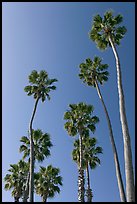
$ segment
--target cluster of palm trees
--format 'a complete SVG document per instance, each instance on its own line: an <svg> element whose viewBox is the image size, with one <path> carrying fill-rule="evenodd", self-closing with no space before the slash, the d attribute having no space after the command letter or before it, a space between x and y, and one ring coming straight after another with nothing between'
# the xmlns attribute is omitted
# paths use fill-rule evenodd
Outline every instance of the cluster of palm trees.
<svg viewBox="0 0 137 204"><path fill-rule="evenodd" d="M87 195L87 200L91 202L92 196L89 179L89 165L91 168L96 166L100 161L98 157L96 155L103 152L101 147L96 147L96 139L90 137L90 132L94 133L96 129L96 128L95 124L99 122L99 118L96 116L92 116L92 115L94 108L92 105L88 105L82 102L81 103L75 104L70 104L69 107L71 109L64 113L64 119L67 120L67 121L64 126L70 136L75 136L79 135L79 139L74 142L74 149L72 152L73 160L77 163L79 176L78 177L78 201L81 202L85 202L85 188L84 183L85 185L84 172L85 168L87 172L87 180L88 184Z"/></svg>
<svg viewBox="0 0 137 204"><path fill-rule="evenodd" d="M119 168L118 158L115 145L114 144L114 140L110 121L107 110L103 101L97 82L97 80L94 80L96 88L97 88L98 94L102 102L106 115L107 118L110 131L111 142L113 146L114 157L116 169L116 172L121 200L121 201L126 202L135 202L135 196L134 175L133 170L132 155L130 137L127 120L126 115L125 102L123 89L122 82L122 76L119 56L117 51L116 46L119 45L121 40L124 36L127 30L126 30L125 26L119 26L119 25L123 20L123 16L120 14L116 15L118 16L113 16L113 12L111 11L107 11L104 15L103 19L99 14L95 16L94 15L93 23L92 27L89 33L89 35L90 39L94 41L99 49L104 50L109 47L111 47L115 58L116 63L117 79L118 90L119 100L119 108L121 125L122 129L124 148L125 173L126 183L126 195L125 197L124 189L120 172L120 166ZM99 78L98 81L100 82Z"/></svg>
<svg viewBox="0 0 137 204"><path fill-rule="evenodd" d="M59 194L60 190L59 186L62 186L62 177L60 176L60 172L59 168L56 168L51 165L46 167L40 166L40 172L34 172L35 162L43 162L46 157L50 156L50 148L53 146L50 139L50 135L48 133L44 133L41 129L34 130L32 125L33 125L34 116L35 116L39 100L41 99L43 103L46 99L50 100L49 92L56 89L57 86L51 85L58 80L54 79L49 79L47 72L43 70L38 73L36 70L33 70L29 76L29 85L24 88L25 92L27 92L27 95L33 95L35 102L29 127L28 136L22 136L20 140L21 144L20 149L19 147L19 152L23 152L23 156L21 160L16 164L10 165L11 168L8 171L12 173L6 175L4 179L6 183L5 185L5 189L8 190L12 189L12 195L14 198L15 202L18 202L21 197L23 202L27 202L29 198L29 202L34 202L34 191L42 197L42 202L46 202L48 197L54 197L56 192ZM28 161L23 161L26 159Z"/></svg>
<svg viewBox="0 0 137 204"><path fill-rule="evenodd" d="M110 117L101 92L100 85L107 81L109 76L108 65L102 63L102 59L96 56L92 59L88 58L82 63L79 66L80 70L79 77L83 82L89 86L95 87L104 110L108 126L111 145L113 153L116 175L121 202L135 202L135 193L134 178L131 147L127 120L126 115L124 95L122 84L122 76L119 57L117 51L116 46L119 45L126 32L126 28L118 25L123 22L123 17L119 14L114 17L112 11L107 11L102 18L99 14L93 17L93 24L89 34L90 39L96 43L99 49L104 50L111 46L116 62L117 78L119 102L119 108L121 125L122 129L124 148L125 175L126 181L126 190L125 192L120 166L120 164L117 151ZM9 170L12 174L6 174L5 179L6 183L4 188L9 189L13 188L12 195L17 203L21 197L25 203L29 199L30 202L34 202L34 191L42 197L42 201L46 202L48 197L53 197L56 192L59 193L60 191L59 185L62 185L62 177L58 175L60 172L58 168L55 168L50 165L46 167L40 167L40 171L34 174L35 161L41 162L50 155L50 149L52 145L49 134L43 133L40 129L34 130L32 125L39 100L43 102L47 99L50 99L49 92L57 88L52 84L58 80L54 79L49 79L46 71L41 71L38 73L35 69L29 76L30 85L26 86L24 90L26 91L28 95L33 95L35 102L29 126L29 136L23 136L20 141L22 144L19 149L23 154L23 158L17 164L11 165ZM83 102L75 104L69 104L69 110L65 111L64 118L66 121L64 126L70 136L79 136L79 138L74 141L74 148L72 152L72 159L76 162L78 169L78 202L85 202L85 195L87 198L86 202L92 202L93 193L90 184L90 171L100 164L100 158L97 156L103 152L101 147L97 146L97 140L95 137L91 137L90 134L95 132L97 123L99 122L99 118L93 114L94 109L93 105L89 105ZM85 183L87 183L87 188L85 188ZM27 162L23 161L27 158Z"/></svg>
<svg viewBox="0 0 137 204"><path fill-rule="evenodd" d="M122 15L113 16L112 11L107 11L102 18L99 14L93 17L93 24L89 34L90 39L96 43L99 49L104 50L111 47L115 57L116 63L117 79L119 99L119 106L120 118L123 136L124 150L125 173L126 183L126 193L125 193L118 155L114 138L110 117L102 95L99 85L100 83L101 85L108 80L109 72L107 71L108 65L106 64L102 64L102 59L96 56L92 61L89 57L84 62L79 65L80 71L79 77L89 86L95 87L100 100L101 100L106 117L108 125L111 145L113 153L117 180L121 202L135 202L135 194L134 177L132 160L132 156L130 138L127 120L126 115L124 95L122 84L122 76L120 64L120 60L117 51L116 46L119 45L121 40L124 36L126 32L125 26L119 26L120 23L122 23L123 19ZM82 103L70 105L71 110L65 113L64 118L69 121L65 123L65 127L68 132L68 134L73 136L79 134L79 140L75 141L74 146L78 146L73 151L73 158L78 164L79 168L78 191L78 198L79 202L84 202L84 195L85 191L84 186L84 174L83 170L85 166L84 163L84 154L86 146L82 144L85 137L89 136L88 124L86 127L85 117L91 112L87 112L87 110L82 107ZM92 194L89 186L86 200L91 202L92 198ZM92 124L92 128L91 129L96 126ZM87 104L83 104L84 108ZM90 155L95 155L90 152ZM89 173L87 169L87 176ZM89 118L87 121L90 122ZM88 184L90 183L88 179ZM83 109L85 112L84 114Z"/></svg>

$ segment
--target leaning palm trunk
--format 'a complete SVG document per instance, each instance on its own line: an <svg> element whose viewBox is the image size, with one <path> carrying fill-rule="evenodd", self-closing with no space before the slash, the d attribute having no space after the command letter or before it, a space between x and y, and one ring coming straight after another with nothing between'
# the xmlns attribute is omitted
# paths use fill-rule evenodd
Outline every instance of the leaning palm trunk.
<svg viewBox="0 0 137 204"><path fill-rule="evenodd" d="M30 134L30 173L29 188L29 202L34 202L34 149L33 136L33 132L32 125L34 117L36 112L36 107L37 109L38 102L40 98L41 97L37 97L37 99L36 99L34 108L30 122L29 132Z"/></svg>
<svg viewBox="0 0 137 204"><path fill-rule="evenodd" d="M88 162L87 161L86 167L87 181L87 202L92 202L92 196L93 198L92 193L90 186L90 183L89 170Z"/></svg>
<svg viewBox="0 0 137 204"><path fill-rule="evenodd" d="M110 139L111 143L114 156L114 158L116 173L117 179L119 190L121 202L126 202L126 197L124 189L124 187L121 174L119 161L117 152L115 142L114 140L112 128L108 112L102 96L97 82L96 80L95 83L98 95L102 103L106 116L106 117L108 124L110 135Z"/></svg>
<svg viewBox="0 0 137 204"><path fill-rule="evenodd" d="M79 138L79 142L80 146L79 145L80 151L79 149L80 155L80 166L78 172L79 170L78 183L78 201L81 202L85 202L84 199L84 195L85 191L84 186L84 171L82 167L83 158L82 143L82 136L80 132ZM81 133L81 130L80 131Z"/></svg>
<svg viewBox="0 0 137 204"><path fill-rule="evenodd" d="M125 166L126 184L127 202L135 202L135 194L134 181L134 177L132 159L132 155L130 137L128 128L128 124L127 122L125 106L124 95L122 84L122 77L120 65L120 62L118 54L112 39L110 35L109 39L115 58L116 62L117 76L118 89L119 99L119 105L120 117L122 129L124 145L124 150Z"/></svg>

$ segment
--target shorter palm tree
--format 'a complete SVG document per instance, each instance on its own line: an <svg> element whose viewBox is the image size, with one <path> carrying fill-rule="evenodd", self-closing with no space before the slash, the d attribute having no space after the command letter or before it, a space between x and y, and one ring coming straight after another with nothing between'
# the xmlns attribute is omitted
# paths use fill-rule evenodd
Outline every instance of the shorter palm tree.
<svg viewBox="0 0 137 204"><path fill-rule="evenodd" d="M41 162L45 159L43 158L50 156L50 148L53 146L50 140L50 135L48 133L44 133L39 129L35 130L32 130L33 141L34 145L34 165L36 160L39 162ZM28 157L30 161L30 141L28 137L24 136L22 137L21 137L20 141L22 144L19 149L19 151L24 153L23 155L23 159L27 158ZM28 180L27 178L26 186L24 194L24 202L27 202L29 190L29 176L31 175L28 175Z"/></svg>
<svg viewBox="0 0 137 204"><path fill-rule="evenodd" d="M47 133L43 133L42 130L38 129L37 130L33 130L32 132L33 136L34 150L34 158L35 162L37 160L38 162L42 162L46 156L47 157L50 156L50 148L53 146L50 140L50 135ZM28 137L26 136L22 136L20 140L20 141L22 144L19 149L20 152L23 152L23 159L24 159L30 156L30 141Z"/></svg>
<svg viewBox="0 0 137 204"><path fill-rule="evenodd" d="M80 202L84 202L84 195L85 191L84 184L84 172L82 167L83 159L83 146L82 142L84 137L89 134L90 131L94 133L96 129L95 125L96 125L97 122L99 122L99 118L97 116L93 116L92 118L92 115L94 108L92 105L88 105L84 103L80 103L76 104L71 104L69 105L70 109L64 115L64 119L68 121L65 124L65 128L70 136L74 136L79 135L79 144L80 160L78 181L78 201Z"/></svg>
<svg viewBox="0 0 137 204"><path fill-rule="evenodd" d="M90 136L85 136L83 140L83 167L86 171L87 181L87 190L86 194L87 198L87 202L92 202L92 198L93 196L92 191L90 187L90 181L89 166L91 169L95 169L96 168L99 163L100 165L100 159L96 156L101 153L102 153L102 148L99 146L96 147L97 141L97 139L95 138L90 138ZM72 156L74 161L79 165L80 160L79 155L80 155L79 150L79 140L75 140L74 144L74 148L72 152Z"/></svg>
<svg viewBox="0 0 137 204"><path fill-rule="evenodd" d="M51 165L50 165L46 167L40 167L40 171L39 172L35 174L34 179L36 193L42 197L42 202L47 202L48 197L49 198L53 198L55 195L55 193L60 193L60 189L59 186L62 186L62 178L59 174L60 172L59 168L56 168Z"/></svg>
<svg viewBox="0 0 137 204"><path fill-rule="evenodd" d="M13 189L12 191L12 195L14 198L15 202L19 202L19 199L23 196L24 188L24 183L26 183L28 173L29 169L29 163L27 163L24 161L20 160L17 164L11 164L10 166L11 168L7 171L11 172L10 174L6 174L6 176L4 178L5 183L6 181L5 186L5 190L9 190Z"/></svg>

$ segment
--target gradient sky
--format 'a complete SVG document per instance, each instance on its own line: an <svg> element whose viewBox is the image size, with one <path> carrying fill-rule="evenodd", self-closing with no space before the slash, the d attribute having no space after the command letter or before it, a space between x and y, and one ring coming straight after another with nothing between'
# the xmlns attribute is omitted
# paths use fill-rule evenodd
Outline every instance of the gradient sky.
<svg viewBox="0 0 137 204"><path fill-rule="evenodd" d="M64 113L68 108L68 104L73 103L85 102L94 106L94 114L100 118L100 122L94 135L98 141L98 145L102 146L104 154L100 156L101 164L96 170L90 171L91 181L91 187L93 191L93 202L115 202L120 201L115 171L113 155L109 138L109 133L107 124L102 105L94 88L86 86L78 77L79 71L79 64L83 62L88 57L92 58L96 55L102 58L104 63L109 64L109 69L110 75L109 80L101 89L111 119L114 135L119 157L124 184L125 186L123 142L120 122L116 71L114 56L110 48L103 52L96 48L96 44L89 39L88 34L92 24L92 17L97 14L103 15L106 10L112 9L115 15L121 13L124 17L123 25L127 27L127 32L118 49L119 56L120 56L127 115L127 118L130 132L133 156L133 164L135 161L135 145L134 141L135 137L135 48L135 3L130 3L102 2L97 3L93 2L81 3L60 2L30 3L15 3L4 2L2 5L2 106L2 122L2 179L8 173L9 165L16 163L23 157L18 150L20 145L19 141L22 135L27 135L28 127L34 104L33 96L28 97L24 91L24 87L28 84L28 76L33 69L40 70L45 69L48 73L50 78L57 78L57 90L51 92L51 101L45 101L45 103L39 103L33 125L35 129L39 128L51 135L51 140L53 144L51 151L51 156L40 165L46 166L51 163L54 167L59 167L63 178L63 187L61 187L61 193L53 198L48 200L50 202L77 202L77 165L72 161L71 154L75 137L71 138L64 129L64 122L63 117ZM3 201L14 201L10 191L3 190ZM35 194L35 201L40 202L41 198Z"/></svg>

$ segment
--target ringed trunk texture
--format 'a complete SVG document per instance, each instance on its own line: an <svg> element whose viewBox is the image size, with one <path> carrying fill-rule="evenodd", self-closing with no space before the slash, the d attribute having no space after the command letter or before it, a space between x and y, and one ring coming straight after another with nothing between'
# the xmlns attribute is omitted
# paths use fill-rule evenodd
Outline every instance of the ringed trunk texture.
<svg viewBox="0 0 137 204"><path fill-rule="evenodd" d="M80 156L80 166L78 172L79 172L78 181L78 202L85 202L84 197L85 190L84 187L84 170L82 168L83 157L82 142L82 136L80 132L79 138L79 142L80 146L79 145L80 150L79 148ZM81 133L81 130L80 131Z"/></svg>
<svg viewBox="0 0 137 204"><path fill-rule="evenodd" d="M78 173L79 173L78 178L78 202L85 202L84 197L84 191L85 193L84 184L84 170L81 168L79 168Z"/></svg>
<svg viewBox="0 0 137 204"><path fill-rule="evenodd" d="M132 155L130 137L128 128L128 124L127 122L125 105L124 94L122 84L122 77L119 58L115 45L110 35L109 39L115 58L116 62L117 78L118 89L119 99L119 104L120 118L122 129L124 146L124 150L125 166L126 185L127 202L135 202L135 194L134 177L132 160Z"/></svg>
<svg viewBox="0 0 137 204"><path fill-rule="evenodd" d="M89 170L88 161L86 167L87 181L87 202L92 202L92 196L93 198L92 193L90 186L90 181Z"/></svg>
<svg viewBox="0 0 137 204"><path fill-rule="evenodd" d="M29 130L30 134L30 173L29 188L29 202L34 202L34 149L33 136L33 132L32 132L33 130L32 125L34 117L36 112L36 107L37 109L38 102L40 98L41 97L38 97L35 102L34 108L30 122Z"/></svg>
<svg viewBox="0 0 137 204"><path fill-rule="evenodd" d="M101 93L97 82L96 80L95 83L98 95L101 101L105 112L108 125L110 135L110 139L112 147L114 157L114 161L115 165L116 174L118 185L120 196L121 202L126 202L126 197L123 183L122 178L120 167L117 151L115 143L113 134L112 127L108 112L105 104Z"/></svg>

